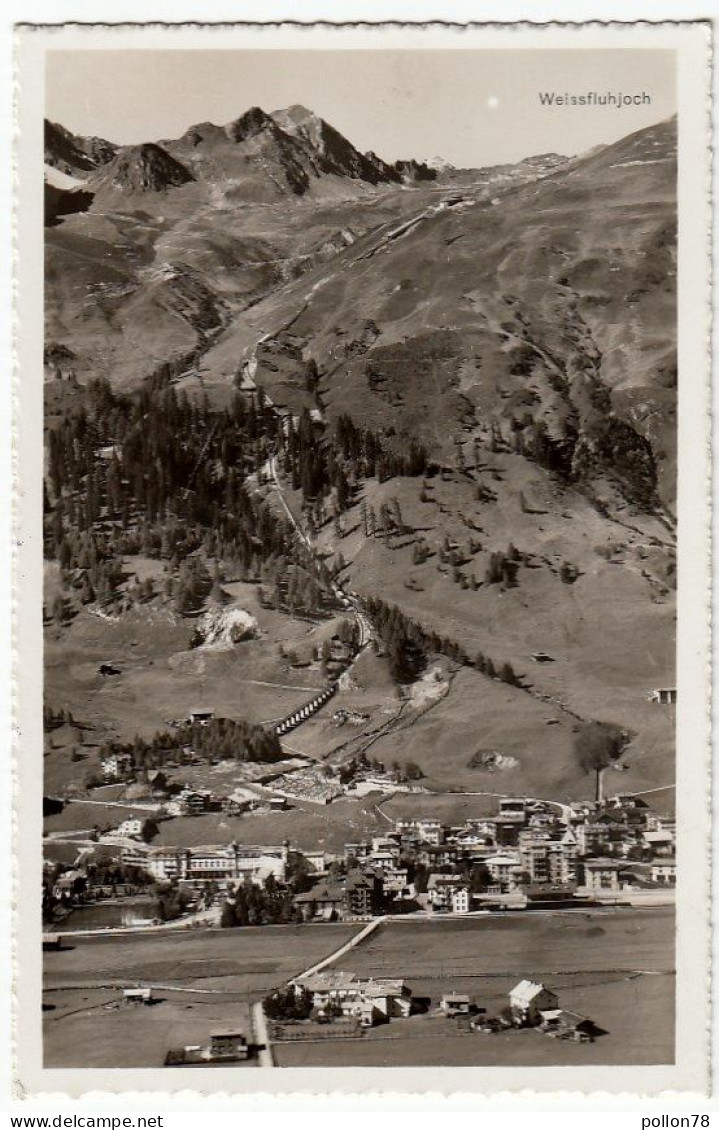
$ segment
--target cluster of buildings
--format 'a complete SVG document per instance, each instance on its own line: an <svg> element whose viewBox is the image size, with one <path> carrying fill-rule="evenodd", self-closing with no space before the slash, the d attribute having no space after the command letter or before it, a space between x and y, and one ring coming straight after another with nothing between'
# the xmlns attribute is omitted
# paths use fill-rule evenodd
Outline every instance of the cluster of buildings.
<svg viewBox="0 0 719 1130"><path fill-rule="evenodd" d="M402 978L362 978L353 973L331 969L298 977L289 984L296 993L309 994L311 1005L310 1019L318 1023L352 1019L362 1028L370 1028L397 1018L406 1018L427 1005L414 1000L410 989ZM469 993L450 991L443 993L437 1003L437 1011L450 1019L474 1016L471 1026L478 1031L497 1031L501 1028L534 1028L549 1035L578 1040L592 1040L597 1031L596 1026L588 1018L560 1007L558 993L541 983L524 978L508 992L508 1002L498 1017L489 1017L485 1009L478 1007Z"/></svg>
<svg viewBox="0 0 719 1130"><path fill-rule="evenodd" d="M500 905L520 907L529 903L617 894L623 890L673 886L676 877L674 820L652 812L640 798L623 794L603 802L568 805L559 811L546 803L519 798L501 798L495 815L471 820L456 828L435 819L400 820L384 836L346 843L343 853L314 852L307 856L315 881L310 890L297 895L294 900L306 920L343 920L422 909L432 914L463 914ZM232 886L241 881L263 882L270 873L281 884L285 879L289 848L232 844L200 848L153 847L139 843L123 849L121 862L141 867L159 881L195 881L211 879Z"/></svg>
<svg viewBox="0 0 719 1130"><path fill-rule="evenodd" d="M400 820L386 836L346 844L342 861L345 872L320 876L315 886L296 900L312 918L348 918L424 907L430 913L464 914L496 904L517 907L540 901L598 897L632 889L673 886L676 878L675 820L652 813L642 799L625 793L604 802L568 805L563 808L521 798L500 798L496 814L453 827L434 819Z"/></svg>
<svg viewBox="0 0 719 1130"><path fill-rule="evenodd" d="M320 1021L337 1017L357 1020L361 1028L368 1028L396 1017L408 1017L412 1010L411 992L402 979L386 979L360 978L352 973L332 970L300 977L292 982L295 988L310 994L312 999L313 1018Z"/></svg>

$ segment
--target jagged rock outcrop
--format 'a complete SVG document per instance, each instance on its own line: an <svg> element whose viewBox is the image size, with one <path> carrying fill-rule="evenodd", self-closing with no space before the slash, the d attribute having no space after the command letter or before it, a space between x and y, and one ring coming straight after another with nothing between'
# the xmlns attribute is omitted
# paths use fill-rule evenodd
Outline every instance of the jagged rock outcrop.
<svg viewBox="0 0 719 1130"><path fill-rule="evenodd" d="M101 171L90 183L96 188L112 188L131 193L161 192L190 183L195 179L193 175L185 166L157 144L151 143L123 148Z"/></svg>
<svg viewBox="0 0 719 1130"><path fill-rule="evenodd" d="M84 175L108 163L117 153L118 147L105 139L94 137L84 137L74 134L59 124L44 120L44 159L46 164L55 168L68 175Z"/></svg>
<svg viewBox="0 0 719 1130"><path fill-rule="evenodd" d="M438 174L436 169L430 167L426 164L413 159L407 160L398 160L394 166L401 176L406 182L413 183L427 181L427 182L436 180Z"/></svg>

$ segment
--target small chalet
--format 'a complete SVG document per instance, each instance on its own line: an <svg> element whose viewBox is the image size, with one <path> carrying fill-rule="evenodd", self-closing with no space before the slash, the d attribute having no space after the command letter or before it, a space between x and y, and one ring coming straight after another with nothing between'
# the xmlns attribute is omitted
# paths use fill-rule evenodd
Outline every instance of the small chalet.
<svg viewBox="0 0 719 1130"><path fill-rule="evenodd" d="M290 806L286 797L278 795L268 798L267 804L271 811L280 811L288 809Z"/></svg>
<svg viewBox="0 0 719 1130"><path fill-rule="evenodd" d="M587 1018L575 1013L558 1008L540 1010L540 1029L549 1035L564 1039L572 1039L578 1042L593 1042L596 1031L594 1023Z"/></svg>
<svg viewBox="0 0 719 1130"><path fill-rule="evenodd" d="M107 781L114 781L119 780L131 774L134 766L132 756L128 753L123 753L113 753L101 761L101 767L103 778Z"/></svg>
<svg viewBox="0 0 719 1130"><path fill-rule="evenodd" d="M142 833L144 823L144 819L134 817L126 819L119 824L115 830L114 834L119 837L128 838L139 838Z"/></svg>
<svg viewBox="0 0 719 1130"><path fill-rule="evenodd" d="M231 1061L248 1059L249 1051L247 1040L243 1032L233 1027L214 1028L210 1033L209 1058L213 1061L224 1060Z"/></svg>
<svg viewBox="0 0 719 1130"><path fill-rule="evenodd" d="M608 803L611 807L631 810L638 809L646 810L649 806L642 798L633 793L619 793L614 796L609 798Z"/></svg>
<svg viewBox="0 0 719 1130"><path fill-rule="evenodd" d="M210 806L211 794L208 790L198 790L184 789L179 795L177 799L183 811L189 815L199 815L207 811Z"/></svg>
<svg viewBox="0 0 719 1130"><path fill-rule="evenodd" d="M123 989L123 1003L129 1005L150 1005L154 1003L153 991L151 987L132 987Z"/></svg>
<svg viewBox="0 0 719 1130"><path fill-rule="evenodd" d="M450 992L443 995L440 1001L440 1007L443 1013L448 1017L452 1017L469 1014L471 1005L471 998L468 994L454 993Z"/></svg>
<svg viewBox="0 0 719 1130"><path fill-rule="evenodd" d="M188 721L192 724L206 725L214 719L214 710L210 708L198 706L190 710Z"/></svg>

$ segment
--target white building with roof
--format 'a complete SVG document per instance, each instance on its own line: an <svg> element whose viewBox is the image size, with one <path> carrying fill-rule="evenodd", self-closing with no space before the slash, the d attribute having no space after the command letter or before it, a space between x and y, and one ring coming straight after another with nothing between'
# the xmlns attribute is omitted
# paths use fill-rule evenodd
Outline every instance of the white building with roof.
<svg viewBox="0 0 719 1130"><path fill-rule="evenodd" d="M558 1008L558 997L556 993L548 988L542 983L524 979L516 984L509 994L509 1003L515 1022L522 1025L534 1025L541 1022L541 1012Z"/></svg>

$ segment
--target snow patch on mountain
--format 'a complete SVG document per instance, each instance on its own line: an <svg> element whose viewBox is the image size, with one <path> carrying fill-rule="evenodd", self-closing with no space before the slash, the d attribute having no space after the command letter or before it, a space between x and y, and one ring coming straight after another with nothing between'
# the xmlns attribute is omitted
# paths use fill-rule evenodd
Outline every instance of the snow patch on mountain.
<svg viewBox="0 0 719 1130"><path fill-rule="evenodd" d="M53 166L45 163L44 168L45 182L58 189L69 191L84 187L87 182L83 179L64 173Z"/></svg>

